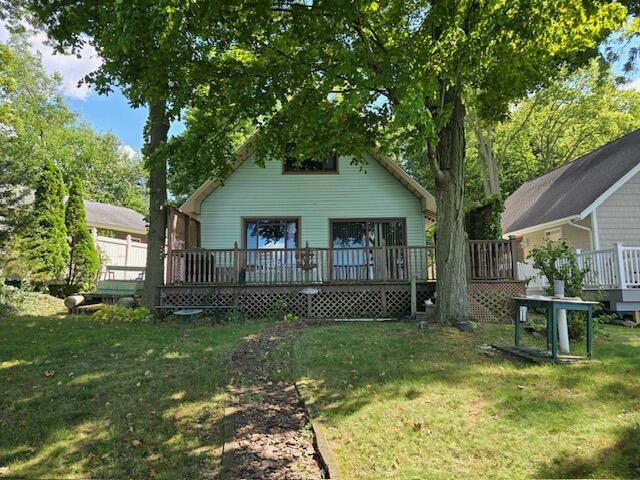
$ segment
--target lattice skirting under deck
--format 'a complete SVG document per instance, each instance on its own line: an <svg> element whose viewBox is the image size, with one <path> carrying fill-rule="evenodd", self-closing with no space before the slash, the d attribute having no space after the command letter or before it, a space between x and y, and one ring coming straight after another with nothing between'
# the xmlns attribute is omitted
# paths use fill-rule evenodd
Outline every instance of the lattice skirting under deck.
<svg viewBox="0 0 640 480"><path fill-rule="evenodd" d="M515 315L515 302L511 299L515 296L521 296L526 294L525 282L515 281L479 281L469 283L469 308L471 316L477 321L481 323L512 323Z"/></svg>
<svg viewBox="0 0 640 480"><path fill-rule="evenodd" d="M278 306L287 305L281 309L307 319L374 318L400 318L410 315L411 297L409 285L390 285L370 284L365 285L279 286L208 287L204 286L167 286L161 288L161 305L175 307L162 309L167 313L180 308L191 307L201 307L205 310L214 310L226 307L234 307L239 311L252 318L262 318L267 316ZM434 291L435 286L432 282L417 285L418 303L424 302Z"/></svg>
<svg viewBox="0 0 640 480"><path fill-rule="evenodd" d="M364 285L261 286L222 287L202 286L166 286L161 288L161 305L169 308L164 308L162 312L169 313L180 308L193 307L200 307L207 311L233 308L252 318L265 318L276 308L309 319L386 318L402 318L410 315L411 298L410 285L368 284ZM512 321L514 304L510 297L524 294L524 285L520 282L474 282L469 285L471 316L483 323ZM417 285L417 301L420 306L435 290L435 283L422 283Z"/></svg>

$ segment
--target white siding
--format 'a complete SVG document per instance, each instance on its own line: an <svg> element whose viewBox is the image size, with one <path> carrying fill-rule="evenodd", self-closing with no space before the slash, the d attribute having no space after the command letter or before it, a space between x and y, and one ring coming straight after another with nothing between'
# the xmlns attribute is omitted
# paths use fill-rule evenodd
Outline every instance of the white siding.
<svg viewBox="0 0 640 480"><path fill-rule="evenodd" d="M633 177L623 185L597 208L597 216L601 249L609 248L617 242L627 245L640 245L640 173Z"/></svg>

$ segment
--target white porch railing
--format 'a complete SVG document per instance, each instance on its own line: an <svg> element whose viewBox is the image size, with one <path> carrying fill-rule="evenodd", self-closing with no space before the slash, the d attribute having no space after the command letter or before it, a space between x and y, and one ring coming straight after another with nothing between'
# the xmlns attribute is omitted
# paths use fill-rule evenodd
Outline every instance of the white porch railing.
<svg viewBox="0 0 640 480"><path fill-rule="evenodd" d="M623 278L627 288L636 288L640 287L640 247L620 247L620 251L621 255L623 268L622 267Z"/></svg>
<svg viewBox="0 0 640 480"><path fill-rule="evenodd" d="M102 280L139 280L146 264L147 250L147 244L139 242L133 241L129 235L125 240L93 234L94 240L98 249L99 249L102 261L102 270L99 278ZM125 267L123 268L114 268L110 269L106 267Z"/></svg>
<svg viewBox="0 0 640 480"><path fill-rule="evenodd" d="M527 293L539 293L545 289L548 285L548 282L545 276L530 263L519 262L517 263L518 273L518 279L520 280L527 281Z"/></svg>
<svg viewBox="0 0 640 480"><path fill-rule="evenodd" d="M640 288L640 246L625 246L618 243L612 248L584 252L577 250L576 255L578 266L589 270L585 277L584 286L590 289L615 289ZM546 278L529 263L518 262L518 278L522 280L530 279L527 290L531 291L543 289L548 285Z"/></svg>

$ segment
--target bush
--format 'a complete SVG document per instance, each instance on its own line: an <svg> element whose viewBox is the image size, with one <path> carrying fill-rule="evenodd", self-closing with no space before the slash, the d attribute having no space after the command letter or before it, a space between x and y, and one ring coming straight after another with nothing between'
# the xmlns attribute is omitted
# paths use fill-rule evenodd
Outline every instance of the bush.
<svg viewBox="0 0 640 480"><path fill-rule="evenodd" d="M29 298L29 293L27 290L7 285L3 281L0 285L0 315L4 315L12 313L18 313L23 309Z"/></svg>
<svg viewBox="0 0 640 480"><path fill-rule="evenodd" d="M528 258L532 260L533 266L540 271L547 278L549 285L545 290L546 295L554 296L554 288L553 284L555 280L563 280L565 284L565 296L584 298L583 280L589 270L580 268L577 262L576 252L563 241L549 242L544 246L534 248ZM586 323L581 312L568 312L567 318L569 335L570 339L577 340L583 338L586 333ZM594 326L598 323L594 317Z"/></svg>
<svg viewBox="0 0 640 480"><path fill-rule="evenodd" d="M540 271L547 278L549 285L545 291L548 295L554 295L554 289L553 284L555 280L563 280L565 284L565 295L568 297L580 297L584 296L583 280L589 269L582 269L578 266L575 251L563 241L559 242L549 242L544 246L534 248L528 258L532 260L533 266Z"/></svg>
<svg viewBox="0 0 640 480"><path fill-rule="evenodd" d="M504 210L504 201L500 195L495 195L486 199L485 203L480 205L473 205L465 212L465 230L469 239L478 240L489 240L500 239L502 236L501 221L501 217Z"/></svg>
<svg viewBox="0 0 640 480"><path fill-rule="evenodd" d="M81 285L84 290L92 289L95 285L97 275L100 265L100 258L89 229L86 224L86 215L83 197L82 186L77 176L71 183L65 214L65 222L69 241L70 257L67 272L67 285L79 291Z"/></svg>
<svg viewBox="0 0 640 480"><path fill-rule="evenodd" d="M99 321L108 322L136 323L149 320L153 317L150 312L146 307L132 308L116 305L110 305L94 313L93 317Z"/></svg>

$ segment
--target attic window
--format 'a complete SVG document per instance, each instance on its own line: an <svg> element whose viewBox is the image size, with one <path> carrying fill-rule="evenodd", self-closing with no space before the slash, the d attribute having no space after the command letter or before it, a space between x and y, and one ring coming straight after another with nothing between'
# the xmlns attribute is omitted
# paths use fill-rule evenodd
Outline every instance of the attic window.
<svg viewBox="0 0 640 480"><path fill-rule="evenodd" d="M283 163L283 174L306 174L329 173L338 173L338 161L337 154L333 153L323 160L307 159L297 162L297 159L292 156L287 154ZM290 152L293 147L292 143L286 146L286 152Z"/></svg>
<svg viewBox="0 0 640 480"><path fill-rule="evenodd" d="M548 241L554 242L562 240L562 233L560 228L555 228L550 230L546 230L544 233L545 240Z"/></svg>

